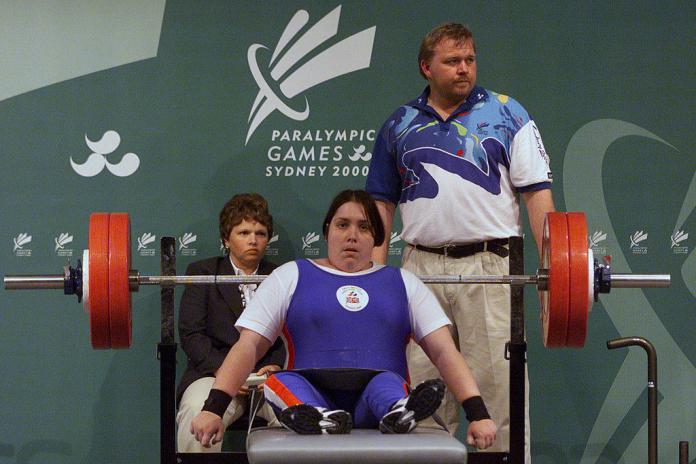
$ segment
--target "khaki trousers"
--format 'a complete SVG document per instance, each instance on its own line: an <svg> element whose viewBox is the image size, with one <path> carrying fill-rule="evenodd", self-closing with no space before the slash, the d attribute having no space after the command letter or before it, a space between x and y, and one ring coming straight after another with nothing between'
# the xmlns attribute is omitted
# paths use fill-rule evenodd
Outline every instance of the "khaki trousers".
<svg viewBox="0 0 696 464"><path fill-rule="evenodd" d="M203 447L195 438L190 429L192 420L202 409L204 403L207 398L215 380L215 377L204 377L195 381L184 391L176 418L177 428L177 448L178 452L194 453L198 452L207 453L221 453L222 441L207 448ZM248 405L247 397L234 397L222 419L225 430L231 424L242 416ZM257 414L268 421L270 425L277 424L274 413L268 404L264 403ZM264 396L260 391L256 395Z"/></svg>
<svg viewBox="0 0 696 464"><path fill-rule="evenodd" d="M505 344L510 340L510 286L499 284L434 284L429 286L453 324L451 331L455 344L466 360L475 378L489 412L498 429L496 442L486 451L509 452L509 363L504 357ZM509 275L508 258L503 258L491 252L482 252L465 258L453 258L416 249L410 246L405 246L402 267L418 275ZM416 385L426 379L440 377L438 371L418 345L410 342L407 349L409 373L412 384ZM438 412L453 435L458 429L461 406L449 391ZM526 462L531 463L529 441L528 377L525 371L526 394L525 429L525 446ZM423 425L436 425L429 418Z"/></svg>

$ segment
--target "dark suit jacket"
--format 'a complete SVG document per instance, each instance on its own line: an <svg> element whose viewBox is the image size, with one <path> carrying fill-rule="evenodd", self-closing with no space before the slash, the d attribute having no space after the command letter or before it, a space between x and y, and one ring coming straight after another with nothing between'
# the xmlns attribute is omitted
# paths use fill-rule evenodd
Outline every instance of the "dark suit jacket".
<svg viewBox="0 0 696 464"><path fill-rule="evenodd" d="M202 377L213 376L215 371L220 367L231 346L239 339L239 333L234 325L243 310L239 286L234 284L187 285L180 303L179 320L179 334L182 348L188 357L188 364L177 389L177 405L187 387L192 383ZM234 270L227 256L206 259L192 263L187 268L186 275L234 275ZM276 364L282 367L285 360L286 353L281 339L277 339L269 351L256 365L256 370L268 364ZM258 274L268 275L277 266L263 259L260 264Z"/></svg>

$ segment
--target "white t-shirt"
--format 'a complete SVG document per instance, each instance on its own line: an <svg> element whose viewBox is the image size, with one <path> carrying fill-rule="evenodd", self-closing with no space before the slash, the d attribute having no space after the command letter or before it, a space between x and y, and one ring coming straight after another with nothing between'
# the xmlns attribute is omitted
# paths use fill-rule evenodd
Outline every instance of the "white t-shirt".
<svg viewBox="0 0 696 464"><path fill-rule="evenodd" d="M253 299L238 319L235 325L237 329L245 328L258 333L272 342L280 335L285 322L287 311L293 296L299 276L299 270L296 262L289 262L275 269L262 283L256 291ZM439 328L451 324L434 295L414 274L404 269L400 269L407 295L409 316L414 338L418 342L425 336ZM313 261L308 260L314 265L327 272L338 275L354 276L369 274L381 269L384 265L374 265L369 269L355 273L347 273L320 265Z"/></svg>

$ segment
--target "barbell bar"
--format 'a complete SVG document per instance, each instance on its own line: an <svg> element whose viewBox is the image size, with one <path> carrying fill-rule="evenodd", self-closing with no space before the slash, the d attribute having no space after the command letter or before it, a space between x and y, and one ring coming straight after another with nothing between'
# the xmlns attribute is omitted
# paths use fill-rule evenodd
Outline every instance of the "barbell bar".
<svg viewBox="0 0 696 464"><path fill-rule="evenodd" d="M141 275L136 271L131 271L129 278L130 291L136 291L139 286L226 284L259 284L269 276L265 275L220 275L216 276L208 275L197 275L193 276L183 275L166 276L150 275ZM429 284L505 284L513 286L536 285L543 291L549 277L544 273L545 269L539 269L538 274L532 275L420 275L416 276L424 283ZM5 275L4 280L5 290L14 290L65 289L66 279L71 279L64 274L57 275ZM669 274L630 274L612 273L609 277L611 281L611 288L661 288L668 287L671 280ZM74 272L82 268L70 268ZM603 290L597 293L609 293L609 291ZM77 294L74 292L66 292L66 294ZM605 265L598 264L599 268Z"/></svg>
<svg viewBox="0 0 696 464"><path fill-rule="evenodd" d="M536 285L541 297L541 319L545 347L583 347L586 338L588 317L593 301L597 301L600 293L607 293L613 288L660 288L670 286L670 276L666 274L613 274L608 262L599 263L587 247L587 228L584 213L553 212L546 215L542 246L542 266L535 275L418 275L425 284L505 284L513 286ZM141 285L184 285L261 283L267 276L262 275L242 276L231 275L167 276L145 276L131 269L130 225L128 213L93 213L90 217L88 250L84 250L82 263L78 260L77 267L65 266L62 275L10 275L3 277L6 290L63 289L65 294L75 294L81 300L90 319L90 337L95 349L129 348L132 340L131 293L138 290Z"/></svg>

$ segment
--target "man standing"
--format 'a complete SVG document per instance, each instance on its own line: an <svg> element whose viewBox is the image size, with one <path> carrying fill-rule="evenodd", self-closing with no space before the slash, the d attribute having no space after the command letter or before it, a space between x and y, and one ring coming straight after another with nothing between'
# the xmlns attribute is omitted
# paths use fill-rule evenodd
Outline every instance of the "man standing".
<svg viewBox="0 0 696 464"><path fill-rule="evenodd" d="M376 199L386 227L386 237L390 236L395 208L399 204L403 227L401 237L408 245L404 251L403 267L417 274L508 274L507 237L522 235L518 195L524 200L535 240L540 251L545 214L554 210L549 162L537 127L523 107L513 98L476 86L476 51L472 33L462 24L448 23L435 28L423 39L418 58L420 72L429 84L418 98L398 108L384 124L376 140L366 188ZM504 451L509 449L509 366L504 357L504 347L510 336L509 285L431 285L432 289L452 321L455 342L471 367L493 419L499 426L498 439L490 451ZM409 371L413 383L438 375L424 353L413 342L409 347ZM458 425L459 405L449 397L439 411L453 434ZM372 257L378 262L386 262L388 245L387 241ZM526 413L526 456L529 463L529 419Z"/></svg>

